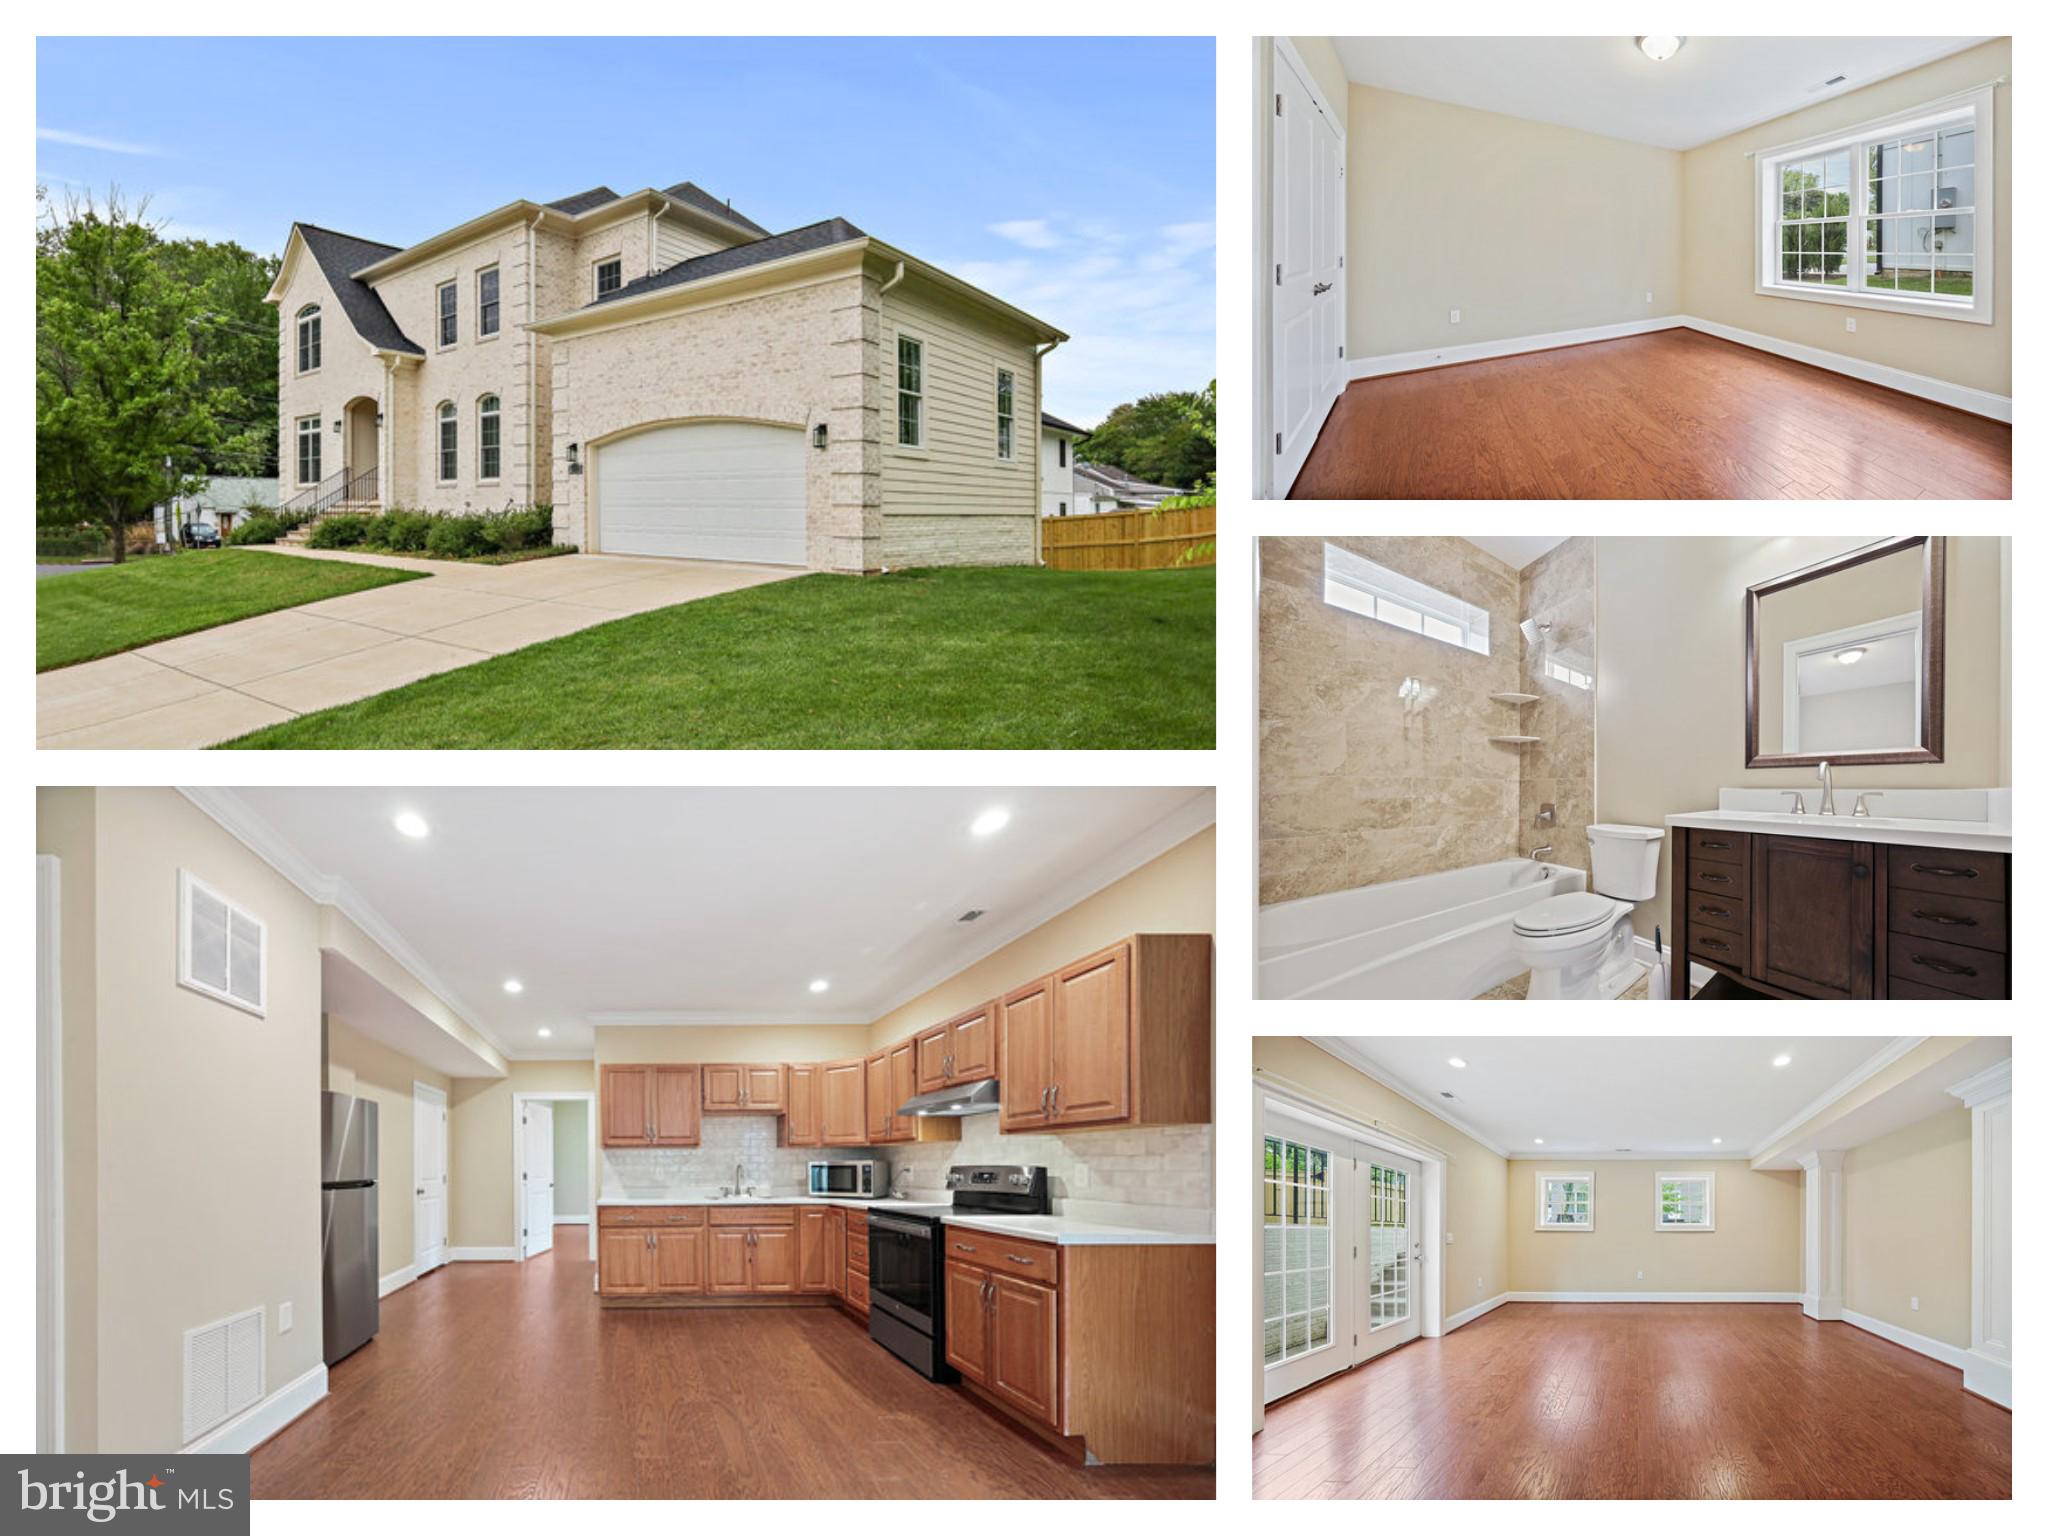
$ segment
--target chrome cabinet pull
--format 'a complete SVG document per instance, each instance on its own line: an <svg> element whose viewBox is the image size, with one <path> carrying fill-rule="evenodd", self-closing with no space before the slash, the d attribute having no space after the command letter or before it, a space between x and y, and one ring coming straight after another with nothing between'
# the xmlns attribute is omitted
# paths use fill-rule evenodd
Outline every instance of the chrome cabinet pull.
<svg viewBox="0 0 2048 1536"><path fill-rule="evenodd" d="M1056 1119L1060 1113L1058 1102L1058 1096L1061 1084L1053 1083L1050 1090L1050 1115Z"/></svg>
<svg viewBox="0 0 2048 1536"><path fill-rule="evenodd" d="M1049 1102L1051 1089L1049 1084L1041 1090L1040 1110L1041 1116L1049 1116Z"/></svg>
<svg viewBox="0 0 2048 1536"><path fill-rule="evenodd" d="M1948 914L1920 909L1914 909L1911 915L1916 918L1944 925L1973 927L1978 926L1977 920L1971 917Z"/></svg>
<svg viewBox="0 0 2048 1536"><path fill-rule="evenodd" d="M1720 849L1724 850L1733 847L1729 843L1717 841L1702 841L1699 846L1708 849Z"/></svg>
<svg viewBox="0 0 2048 1536"><path fill-rule="evenodd" d="M975 1245L956 1242L954 1245L955 1250L966 1253L972 1253L978 1251Z"/></svg>
<svg viewBox="0 0 2048 1536"><path fill-rule="evenodd" d="M1702 906L1697 909L1701 914L1728 918L1733 917L1727 908Z"/></svg>

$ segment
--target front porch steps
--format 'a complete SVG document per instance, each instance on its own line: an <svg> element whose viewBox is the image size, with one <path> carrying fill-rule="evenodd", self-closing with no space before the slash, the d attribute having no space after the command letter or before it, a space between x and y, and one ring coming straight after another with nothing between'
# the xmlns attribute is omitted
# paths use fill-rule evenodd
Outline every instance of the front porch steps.
<svg viewBox="0 0 2048 1536"><path fill-rule="evenodd" d="M338 514L375 516L381 514L381 504L375 500L355 502L341 502L325 510L281 536L277 542L284 545L302 546L308 543L312 531L322 519Z"/></svg>

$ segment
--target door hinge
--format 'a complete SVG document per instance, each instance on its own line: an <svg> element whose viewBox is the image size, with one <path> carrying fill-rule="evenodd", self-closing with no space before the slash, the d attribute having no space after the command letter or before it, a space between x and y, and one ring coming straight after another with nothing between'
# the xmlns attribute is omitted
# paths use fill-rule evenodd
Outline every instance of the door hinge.
<svg viewBox="0 0 2048 1536"><path fill-rule="evenodd" d="M1282 434L1276 431L1275 440L1275 446L1274 450L1275 454L1279 454L1283 451L1282 442Z"/></svg>
<svg viewBox="0 0 2048 1536"><path fill-rule="evenodd" d="M1340 255L1338 264L1341 270L1345 264L1345 258L1341 253Z"/></svg>
<svg viewBox="0 0 2048 1536"><path fill-rule="evenodd" d="M1341 360L1344 356L1344 347L1341 343L1337 350L1337 355Z"/></svg>
<svg viewBox="0 0 2048 1536"><path fill-rule="evenodd" d="M1275 101L1276 116L1280 116L1284 115L1284 97L1280 94L1276 92Z"/></svg>
<svg viewBox="0 0 2048 1536"><path fill-rule="evenodd" d="M1282 264L1276 262L1275 269L1275 280L1276 286L1282 286Z"/></svg>
<svg viewBox="0 0 2048 1536"><path fill-rule="evenodd" d="M1354 1346L1357 1346L1359 1339L1358 1335L1354 1332L1353 1342Z"/></svg>

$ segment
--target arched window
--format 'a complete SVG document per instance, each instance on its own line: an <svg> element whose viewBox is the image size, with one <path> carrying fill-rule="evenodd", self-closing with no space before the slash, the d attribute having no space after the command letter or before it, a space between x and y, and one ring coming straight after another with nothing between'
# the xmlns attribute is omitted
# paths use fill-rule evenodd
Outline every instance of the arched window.
<svg viewBox="0 0 2048 1536"><path fill-rule="evenodd" d="M458 477L458 436L457 411L454 403L443 401L438 408L438 480L442 483L453 483Z"/></svg>
<svg viewBox="0 0 2048 1536"><path fill-rule="evenodd" d="M486 394L478 401L478 478L483 481L499 480L501 463L500 442L500 398L494 394Z"/></svg>
<svg viewBox="0 0 2048 1536"><path fill-rule="evenodd" d="M297 313L297 373L305 374L318 370L321 362L321 314L318 304L308 304Z"/></svg>

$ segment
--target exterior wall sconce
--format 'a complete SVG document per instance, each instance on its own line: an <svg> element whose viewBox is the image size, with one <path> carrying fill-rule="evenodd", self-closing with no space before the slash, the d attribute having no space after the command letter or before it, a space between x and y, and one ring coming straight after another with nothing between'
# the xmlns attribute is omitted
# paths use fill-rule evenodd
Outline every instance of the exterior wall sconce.
<svg viewBox="0 0 2048 1536"><path fill-rule="evenodd" d="M341 418L335 418L332 423L332 431L338 435L343 429L343 422Z"/></svg>
<svg viewBox="0 0 2048 1536"><path fill-rule="evenodd" d="M583 468L579 453L579 444L571 442L566 448L567 470L572 475L582 474Z"/></svg>
<svg viewBox="0 0 2048 1536"><path fill-rule="evenodd" d="M827 447L828 435L828 429L826 424L821 422L812 428L812 442L815 449L823 450Z"/></svg>
<svg viewBox="0 0 2048 1536"><path fill-rule="evenodd" d="M375 424L377 428L381 429L384 424L384 414L380 409L375 416Z"/></svg>

